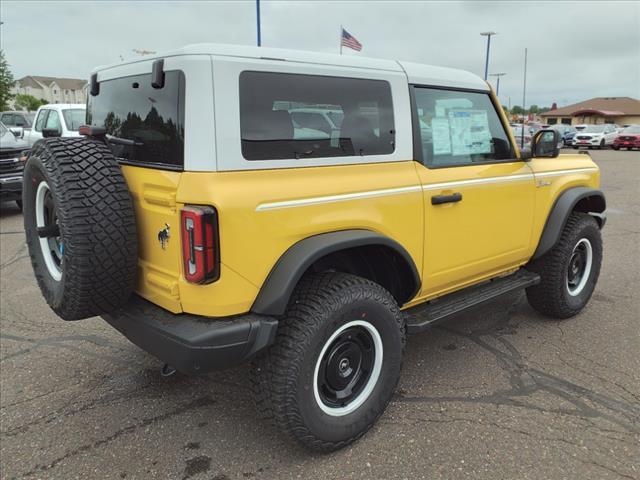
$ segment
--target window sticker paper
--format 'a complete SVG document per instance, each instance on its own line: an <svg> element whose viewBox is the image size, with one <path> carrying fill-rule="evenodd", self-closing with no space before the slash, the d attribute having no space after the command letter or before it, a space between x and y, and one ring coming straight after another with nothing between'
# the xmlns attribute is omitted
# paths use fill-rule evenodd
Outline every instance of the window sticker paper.
<svg viewBox="0 0 640 480"><path fill-rule="evenodd" d="M449 119L445 117L436 117L431 120L431 124L433 143L433 154L436 155L451 154L451 136L450 132Z"/></svg>
<svg viewBox="0 0 640 480"><path fill-rule="evenodd" d="M462 155L482 154L491 152L491 137L489 129L487 112L483 110L475 110L457 109L449 111L449 118L451 137L451 150L453 156Z"/></svg>

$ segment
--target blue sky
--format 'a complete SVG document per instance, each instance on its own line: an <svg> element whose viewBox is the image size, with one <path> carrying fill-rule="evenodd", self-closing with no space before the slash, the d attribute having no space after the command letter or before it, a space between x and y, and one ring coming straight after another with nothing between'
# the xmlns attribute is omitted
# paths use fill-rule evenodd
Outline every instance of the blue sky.
<svg viewBox="0 0 640 480"><path fill-rule="evenodd" d="M522 104L524 47L529 51L527 104L549 105L553 102L563 105L598 96L632 96L640 99L640 2L588 1L573 2L553 1L436 2L424 1L268 1L262 0L263 46L338 53L339 29L341 24L365 46L361 53L345 50L345 54L400 59L460 68L483 75L486 41L478 34L489 29L499 33L492 40L490 72L507 72L501 81L500 96L503 103ZM0 28L0 42L16 79L28 74L85 78L93 67L137 55L131 49L138 48L160 51L200 42L255 44L255 1L203 1L162 2L141 0L128 2L100 1L37 1L19 2L4 0L0 4L0 15L4 23Z"/></svg>

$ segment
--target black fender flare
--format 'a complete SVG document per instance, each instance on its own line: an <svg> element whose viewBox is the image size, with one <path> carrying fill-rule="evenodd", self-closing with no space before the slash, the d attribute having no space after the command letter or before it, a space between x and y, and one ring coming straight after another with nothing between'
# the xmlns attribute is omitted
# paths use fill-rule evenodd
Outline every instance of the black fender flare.
<svg viewBox="0 0 640 480"><path fill-rule="evenodd" d="M537 259L554 247L559 240L570 214L575 210L578 204L586 199L585 206L577 209L595 216L601 229L605 225L606 219L605 211L606 209L606 201L603 192L599 190L587 187L575 187L564 191L557 199L549 214L538 245L532 259Z"/></svg>
<svg viewBox="0 0 640 480"><path fill-rule="evenodd" d="M252 306L251 311L258 314L269 315L283 315L295 287L303 275L314 262L328 254L349 248L372 245L379 245L389 247L401 256L407 263L411 272L415 285L411 298L418 292L421 285L420 275L412 258L405 248L396 241L386 236L367 230L360 229L332 232L315 235L299 241L286 250L274 266L261 288Z"/></svg>

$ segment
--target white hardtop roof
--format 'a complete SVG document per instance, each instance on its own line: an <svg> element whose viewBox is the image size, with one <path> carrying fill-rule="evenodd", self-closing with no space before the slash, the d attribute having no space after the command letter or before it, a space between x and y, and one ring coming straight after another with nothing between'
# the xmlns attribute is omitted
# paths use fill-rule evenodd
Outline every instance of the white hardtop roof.
<svg viewBox="0 0 640 480"><path fill-rule="evenodd" d="M482 90L488 91L489 87L481 78L467 71L444 67L440 67L417 63L367 57L356 55L342 55L319 52L240 45L203 43L189 45L175 50L149 55L118 63L98 67L94 69L92 73L110 69L115 69L120 66L174 56L187 55L208 55L273 60L279 60L306 63L399 72L405 72L409 83L438 86Z"/></svg>

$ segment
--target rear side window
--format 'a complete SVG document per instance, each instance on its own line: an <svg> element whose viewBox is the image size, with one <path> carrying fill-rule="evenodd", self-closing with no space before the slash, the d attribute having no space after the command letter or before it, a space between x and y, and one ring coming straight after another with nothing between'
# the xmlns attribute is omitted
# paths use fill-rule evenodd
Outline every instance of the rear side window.
<svg viewBox="0 0 640 480"><path fill-rule="evenodd" d="M386 81L337 77L245 71L240 74L240 123L243 157L248 160L266 160L350 156L362 156L392 154L395 148L395 137L393 111L390 85Z"/></svg>
<svg viewBox="0 0 640 480"><path fill-rule="evenodd" d="M429 167L468 165L508 160L513 158L510 142L504 127L488 94L478 92L456 91L432 88L414 87L415 104L414 109L414 128L419 139L419 152L425 165Z"/></svg>
<svg viewBox="0 0 640 480"><path fill-rule="evenodd" d="M83 109L66 109L61 111L62 112L67 129L71 131L77 131L81 125L85 124L86 111Z"/></svg>
<svg viewBox="0 0 640 480"><path fill-rule="evenodd" d="M185 83L184 74L180 71L166 71L164 88L156 89L151 86L151 74L126 77L100 82L99 95L89 97L87 115L87 124L105 128L109 145L115 156L126 163L141 164L181 170L184 165L184 99Z"/></svg>

